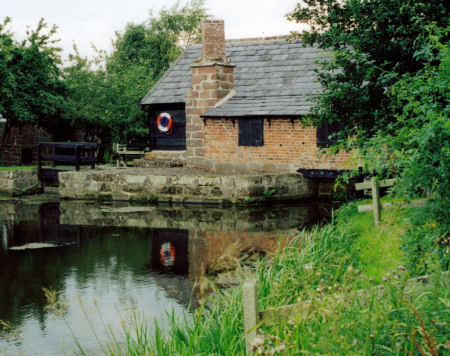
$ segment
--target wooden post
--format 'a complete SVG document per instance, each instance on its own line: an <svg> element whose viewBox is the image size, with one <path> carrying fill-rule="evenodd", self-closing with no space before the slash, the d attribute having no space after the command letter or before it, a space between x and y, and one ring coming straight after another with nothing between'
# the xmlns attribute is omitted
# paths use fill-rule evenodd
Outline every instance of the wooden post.
<svg viewBox="0 0 450 356"><path fill-rule="evenodd" d="M42 172L42 162L41 158L42 152L42 148L40 143L38 143L37 146L37 161L38 179L40 180L41 184L41 192L43 193L45 188L44 179L43 181Z"/></svg>
<svg viewBox="0 0 450 356"><path fill-rule="evenodd" d="M95 153L95 149L93 146L90 151L90 156L92 160L91 165L91 169L95 169L95 159L94 161Z"/></svg>
<svg viewBox="0 0 450 356"><path fill-rule="evenodd" d="M380 223L381 219L381 207L379 189L379 185L377 180L376 177L372 177L371 180L371 188L372 192L373 208L374 220L374 224L377 225Z"/></svg>
<svg viewBox="0 0 450 356"><path fill-rule="evenodd" d="M42 167L41 154L41 145L39 142L37 145L37 166L38 172L39 174Z"/></svg>
<svg viewBox="0 0 450 356"><path fill-rule="evenodd" d="M244 321L244 330L245 334L246 350L248 354L251 352L251 347L257 335L256 326L258 322L257 292L257 286L255 280L246 280L243 285L243 299Z"/></svg>
<svg viewBox="0 0 450 356"><path fill-rule="evenodd" d="M56 166L56 160L55 162L56 157L55 156L56 152L55 147L52 147L52 150L51 150L53 158L52 159L52 168L55 168Z"/></svg>
<svg viewBox="0 0 450 356"><path fill-rule="evenodd" d="M80 150L78 145L76 146L75 147L75 163L76 171L79 171L80 169Z"/></svg>

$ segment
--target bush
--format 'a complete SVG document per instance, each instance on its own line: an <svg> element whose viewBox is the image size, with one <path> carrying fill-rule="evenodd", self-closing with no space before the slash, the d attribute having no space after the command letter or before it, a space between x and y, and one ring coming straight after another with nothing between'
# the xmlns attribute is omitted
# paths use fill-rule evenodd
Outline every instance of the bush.
<svg viewBox="0 0 450 356"><path fill-rule="evenodd" d="M450 228L450 220L449 201L440 201L432 202L421 208L415 209L411 212L410 219L412 225L402 237L402 243L408 268L416 275L426 275L432 269L438 265L440 269L448 271L450 262L450 238L449 234Z"/></svg>

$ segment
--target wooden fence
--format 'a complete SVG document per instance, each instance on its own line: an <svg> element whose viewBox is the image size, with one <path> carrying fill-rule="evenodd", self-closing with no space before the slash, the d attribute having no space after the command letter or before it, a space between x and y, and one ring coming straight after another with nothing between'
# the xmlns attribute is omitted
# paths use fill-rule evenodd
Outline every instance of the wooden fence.
<svg viewBox="0 0 450 356"><path fill-rule="evenodd" d="M355 190L371 190L372 198L372 204L362 205L358 205L358 212L368 212L373 211L374 215L374 225L378 225L381 221L381 211L384 210L391 209L394 205L391 203L380 203L380 195L379 188L388 187L393 186L396 181L396 178L377 181L376 177L372 177L370 181L355 184ZM422 200L414 200L409 203L410 206L421 206L425 205L429 201L426 199Z"/></svg>
<svg viewBox="0 0 450 356"><path fill-rule="evenodd" d="M57 165L73 165L76 170L80 170L80 165L90 165L93 170L95 167L95 163L97 162L96 153L97 144L88 142L37 142L37 166L39 179L43 182L58 182L58 173L62 171L66 171L69 169L57 169ZM43 168L43 162L51 162L52 168Z"/></svg>
<svg viewBox="0 0 450 356"><path fill-rule="evenodd" d="M281 306L276 308L269 308L260 312L258 308L257 291L257 285L256 280L246 280L243 285L243 298L244 320L245 340L247 353L250 353L252 345L257 335L257 329L259 325L271 326L282 320L288 319L293 316L298 315L308 310L312 303L311 301L300 301L294 304Z"/></svg>
<svg viewBox="0 0 450 356"><path fill-rule="evenodd" d="M123 164L126 168L128 164L128 159L129 157L140 158L145 155L145 151L131 149L125 145L117 143L113 143L113 150L112 148L113 155L116 159L116 166L118 167L122 165Z"/></svg>
<svg viewBox="0 0 450 356"><path fill-rule="evenodd" d="M307 319L312 308L317 307L312 299L303 301L299 300L298 302L293 304L270 308L262 311L258 310L257 289L257 281L252 279L244 281L243 286L243 301L244 321L245 341L247 354L251 354L252 346L257 336L258 328L262 326L270 326L275 324L284 320L295 320L299 318ZM410 279L406 281L406 288L414 287L419 282L424 283L428 282L430 276L422 276L416 278ZM375 286L368 289L362 289L355 292L361 296L377 288L380 293L384 293L385 289ZM336 301L343 300L344 296L343 294L325 296L325 298ZM448 271L444 271L443 277L448 284L450 275Z"/></svg>

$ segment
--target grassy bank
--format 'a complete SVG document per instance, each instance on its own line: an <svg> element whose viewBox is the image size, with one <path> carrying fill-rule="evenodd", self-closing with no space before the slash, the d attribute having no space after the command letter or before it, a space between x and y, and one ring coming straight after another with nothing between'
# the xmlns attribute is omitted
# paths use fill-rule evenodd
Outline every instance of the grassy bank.
<svg viewBox="0 0 450 356"><path fill-rule="evenodd" d="M36 169L36 165L32 166L0 166L0 171L10 171L27 170Z"/></svg>
<svg viewBox="0 0 450 356"><path fill-rule="evenodd" d="M374 228L371 213L358 214L355 202L340 208L330 224L302 232L284 249L264 258L254 268L242 267L243 278L252 277L258 279L258 300L260 309L294 303L299 299L312 301L312 307L304 314L295 316L292 321L282 321L274 327L260 327L260 336L254 344L255 351L261 354L312 354L355 355L379 354L394 355L439 355L449 351L450 292L447 275L442 272L448 268L448 227L445 220L437 221L435 215L426 213L431 208L397 209L384 213L382 225ZM111 355L237 355L245 353L241 288L232 288L219 291L199 308L190 321L170 318L172 327L167 337L157 330L156 335L149 335L143 320L125 328L125 350L117 342L110 345ZM425 232L428 245L419 246L409 240L417 231L417 224L435 226ZM427 283L407 282L419 272L426 272L430 277Z"/></svg>

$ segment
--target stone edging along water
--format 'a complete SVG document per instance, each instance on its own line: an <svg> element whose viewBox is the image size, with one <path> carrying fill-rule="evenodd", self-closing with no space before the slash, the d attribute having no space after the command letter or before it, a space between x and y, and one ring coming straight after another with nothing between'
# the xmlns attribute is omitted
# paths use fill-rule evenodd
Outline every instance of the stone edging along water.
<svg viewBox="0 0 450 356"><path fill-rule="evenodd" d="M297 200L312 197L315 189L312 181L297 174L284 173L258 174L214 174L175 168L169 169L113 169L63 172L59 173L59 192L61 198L70 199L97 200L97 201L114 200L153 202L211 203L220 204L258 203L268 201L282 201Z"/></svg>
<svg viewBox="0 0 450 356"><path fill-rule="evenodd" d="M35 194L41 192L41 185L39 181L38 176L37 170L33 169L25 169L27 170L22 170L0 171L0 195L13 196L20 196L24 195Z"/></svg>

